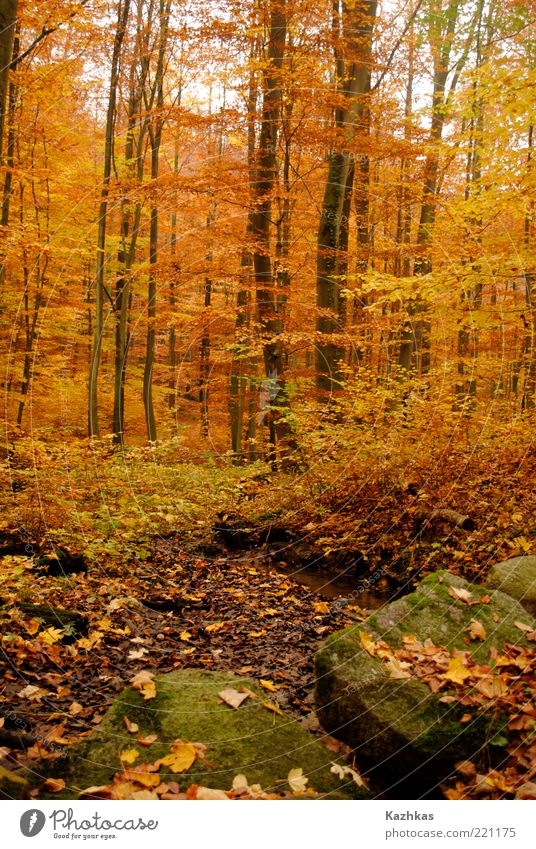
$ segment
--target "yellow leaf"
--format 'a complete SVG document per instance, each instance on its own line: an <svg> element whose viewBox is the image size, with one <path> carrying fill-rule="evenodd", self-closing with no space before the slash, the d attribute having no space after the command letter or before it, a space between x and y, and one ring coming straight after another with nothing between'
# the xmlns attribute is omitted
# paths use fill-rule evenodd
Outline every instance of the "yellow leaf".
<svg viewBox="0 0 536 849"><path fill-rule="evenodd" d="M127 749L120 752L119 756L122 762L128 765L130 765L135 762L135 761L139 756L139 751L135 749L131 748L132 749Z"/></svg>
<svg viewBox="0 0 536 849"><path fill-rule="evenodd" d="M467 678L471 676L471 673L463 663L462 657L457 656L449 660L448 670L443 676L443 678L454 683L462 684Z"/></svg>
<svg viewBox="0 0 536 849"><path fill-rule="evenodd" d="M272 712L282 716L284 715L280 708L277 704L273 702L267 701L268 702L263 702L263 707L264 707Z"/></svg>
<svg viewBox="0 0 536 849"><path fill-rule="evenodd" d="M63 631L64 630L52 627L50 627L38 635L41 640L47 644L52 645L59 641L63 635Z"/></svg>
<svg viewBox="0 0 536 849"><path fill-rule="evenodd" d="M210 625L208 625L205 629L206 632L211 633L219 631L220 629L224 627L225 623L223 622L217 622Z"/></svg>
<svg viewBox="0 0 536 849"><path fill-rule="evenodd" d="M171 767L170 768L173 773L179 773L184 772L190 768L196 759L196 750L192 743L178 740L174 742L171 753L160 760L160 764Z"/></svg>
<svg viewBox="0 0 536 849"><path fill-rule="evenodd" d="M260 630L262 631L253 632L249 632L247 636L256 638L262 636L266 634L266 631L264 630Z"/></svg>
<svg viewBox="0 0 536 849"><path fill-rule="evenodd" d="M263 688L267 690L273 692L275 692L280 688L274 684L271 680L261 679L260 678L260 683Z"/></svg>
<svg viewBox="0 0 536 849"><path fill-rule="evenodd" d="M128 732L130 733L134 733L138 732L139 728L138 724L134 722L131 722L127 716L123 716L123 721Z"/></svg>
<svg viewBox="0 0 536 849"><path fill-rule="evenodd" d="M329 613L330 608L328 603L323 601L314 602L312 606L314 611L317 613L322 613L324 614Z"/></svg>
<svg viewBox="0 0 536 849"><path fill-rule="evenodd" d="M287 780L291 788L294 793L304 793L306 790L306 786L308 782L308 778L303 775L303 768L293 768L288 772Z"/></svg>
<svg viewBox="0 0 536 849"><path fill-rule="evenodd" d="M129 781L138 783L145 787L153 787L158 786L161 782L161 777L156 773L144 772L130 769L124 771L123 777Z"/></svg>
<svg viewBox="0 0 536 849"><path fill-rule="evenodd" d="M133 677L130 682L134 688L138 690L145 700L149 700L156 697L156 687L154 681L154 674L146 670L142 670Z"/></svg>
<svg viewBox="0 0 536 849"><path fill-rule="evenodd" d="M366 631L362 630L360 632L360 641L363 648L373 657L376 653L376 644L372 637Z"/></svg>
<svg viewBox="0 0 536 849"><path fill-rule="evenodd" d="M180 639L183 641L188 641L191 639L192 635L190 632L186 631L182 631L180 634Z"/></svg>

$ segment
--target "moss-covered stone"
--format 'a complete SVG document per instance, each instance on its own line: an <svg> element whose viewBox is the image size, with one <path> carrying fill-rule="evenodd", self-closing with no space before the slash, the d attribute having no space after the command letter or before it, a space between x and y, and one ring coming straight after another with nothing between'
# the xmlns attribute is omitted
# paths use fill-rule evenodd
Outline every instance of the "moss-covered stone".
<svg viewBox="0 0 536 849"><path fill-rule="evenodd" d="M512 558L492 566L485 582L487 587L499 590L511 596L520 602L532 615L536 616L536 556L521 556Z"/></svg>
<svg viewBox="0 0 536 849"><path fill-rule="evenodd" d="M514 599L500 592L492 593L447 572L440 572L426 578L413 593L386 606L360 625L332 635L325 641L316 657L316 702L319 718L324 728L353 747L357 752L359 764L377 771L395 783L433 763L433 772L439 780L448 773L456 759L474 758L503 726L504 716L482 714L463 724L459 721L465 710L456 702L449 704L441 702L428 686L416 679L391 679L383 662L365 652L360 641L362 630L394 647L403 646L403 637L412 635L423 641L428 638L435 644L469 651L477 663L490 662L490 649L508 642L528 645L525 634L513 624L518 620L534 627L533 619ZM471 640L466 631L472 618L481 622L487 633L486 641ZM484 603L469 605L449 595L449 587L470 591L474 600L484 596Z"/></svg>
<svg viewBox="0 0 536 849"><path fill-rule="evenodd" d="M6 799L21 799L26 798L30 788L28 782L21 776L0 766L0 797Z"/></svg>
<svg viewBox="0 0 536 849"><path fill-rule="evenodd" d="M205 761L197 760L186 774L166 773L166 766L159 769L162 779L178 781L183 789L193 783L229 790L235 775L245 774L250 784L258 783L267 791L288 790L287 775L292 768L302 768L309 781L308 786L330 798L358 798L367 796L352 783L343 782L329 771L335 756L293 717L277 715L262 706L267 697L253 681L227 674L195 670L184 670L156 677L156 699L145 701L135 689L127 688L112 705L98 729L84 742L71 749L67 762L56 762L53 768L67 783L65 794L55 794L55 798L74 798L84 788L108 783L120 768L119 751L136 747L141 753L135 764L153 762L169 753L172 742L177 739L205 744L207 748ZM218 693L229 686L238 689L243 686L253 691L258 698L249 697L235 710L219 700ZM124 716L139 725L141 736L156 733L159 740L148 747L137 744L136 735L126 732Z"/></svg>

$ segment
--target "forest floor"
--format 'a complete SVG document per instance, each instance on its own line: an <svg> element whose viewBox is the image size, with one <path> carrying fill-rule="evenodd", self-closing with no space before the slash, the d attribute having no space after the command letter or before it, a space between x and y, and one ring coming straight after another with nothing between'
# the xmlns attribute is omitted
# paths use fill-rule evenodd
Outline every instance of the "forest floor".
<svg viewBox="0 0 536 849"><path fill-rule="evenodd" d="M274 709L292 712L311 732L319 728L313 709L313 662L318 645L329 634L366 617L369 595L388 601L396 591L407 591L419 575L443 567L480 582L491 563L516 554L533 552L536 498L533 486L536 458L528 454L491 465L488 458L465 468L464 480L444 486L426 476L402 484L360 484L356 475L304 497L309 483L295 479L290 499L281 498L289 482L263 468L211 474L210 487L200 467L158 471L160 484L167 473L180 476L181 528L170 533L177 497L167 490L155 500L145 479L141 495L147 525L141 527L124 501L124 472L111 457L106 479L108 519L102 513L92 535L68 524L68 503L87 506L77 520L89 522L91 499L103 496L71 483L67 499L61 491L62 469L49 466L49 480L58 484L40 492L57 523L30 525L28 519L38 502L20 470L23 486L6 497L4 537L16 532L30 547L29 553L4 554L0 579L0 623L2 638L0 717L0 767L57 756L50 746L68 746L94 730L115 697L141 669L161 673L184 668L232 671L258 679ZM55 574L36 555L57 545L84 552L85 568L68 575ZM303 565L328 579L343 574L346 587L356 586L344 602L320 583L314 592L300 582ZM436 507L445 505L470 514L475 526L470 532L425 519ZM46 622L32 605L76 612L79 632L48 616ZM153 504L164 522L160 532L154 532ZM127 482L132 493L135 474ZM20 734L23 747L13 741Z"/></svg>

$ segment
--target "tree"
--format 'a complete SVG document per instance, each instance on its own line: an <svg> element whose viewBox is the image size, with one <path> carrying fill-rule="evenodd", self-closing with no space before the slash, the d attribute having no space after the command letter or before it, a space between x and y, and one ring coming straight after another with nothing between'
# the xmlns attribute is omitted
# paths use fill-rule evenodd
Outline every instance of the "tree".
<svg viewBox="0 0 536 849"><path fill-rule="evenodd" d="M338 131L338 143L329 156L317 245L317 332L327 339L317 344L317 385L320 390L332 392L339 386L342 377L341 368L344 352L342 344L330 338L340 332L340 285L338 261L340 248L344 246L344 236L355 171L351 148L355 136L357 124L363 113L370 83L372 40L377 8L375 0L361 0L355 3L347 3L342 0L335 0L333 7L333 25L337 91L341 105L335 109L335 120ZM360 175L363 180L366 176L361 169Z"/></svg>

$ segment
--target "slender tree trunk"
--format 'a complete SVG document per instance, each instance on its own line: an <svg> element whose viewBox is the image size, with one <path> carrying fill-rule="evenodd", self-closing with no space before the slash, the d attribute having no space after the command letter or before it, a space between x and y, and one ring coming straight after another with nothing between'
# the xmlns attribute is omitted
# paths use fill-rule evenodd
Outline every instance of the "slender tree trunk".
<svg viewBox="0 0 536 849"><path fill-rule="evenodd" d="M239 465L244 461L243 438L243 426L248 378L245 370L248 365L253 373L253 359L250 355L251 293L253 277L253 262L249 243L251 239L250 216L246 230L246 244L242 251L237 297L235 328L235 341L231 366L229 401L231 440L234 464ZM253 65L258 53L258 40L251 45L250 56L251 69L249 74L247 123L248 129L248 167L247 171L250 187L254 186L255 176L256 125L258 92L257 75ZM257 389L256 382L249 379L250 393L253 398L253 416L248 417L251 426L248 430L248 459L256 459L256 407Z"/></svg>
<svg viewBox="0 0 536 849"><path fill-rule="evenodd" d="M105 145L103 175L98 222L97 251L95 287L95 317L94 336L89 379L89 437L99 437L98 398L98 375L102 348L103 324L103 304L105 273L105 257L109 188L112 168L113 152L113 141L121 51L127 25L130 7L130 0L118 0L117 9L117 22L113 50L105 134Z"/></svg>
<svg viewBox="0 0 536 849"><path fill-rule="evenodd" d="M158 202L153 191L153 203L150 215L150 235L149 256L150 264L148 294L148 320L145 363L143 381L143 397L148 441L154 444L157 440L157 433L153 394L153 373L155 358L157 278L158 246ZM163 113L164 103L164 70L168 33L171 0L160 0L159 15L160 39L153 91L156 93L156 116L149 124L151 155L151 178L154 187L159 174L160 151L164 121Z"/></svg>

